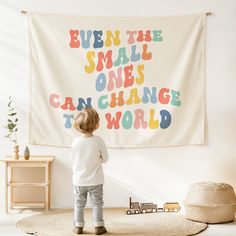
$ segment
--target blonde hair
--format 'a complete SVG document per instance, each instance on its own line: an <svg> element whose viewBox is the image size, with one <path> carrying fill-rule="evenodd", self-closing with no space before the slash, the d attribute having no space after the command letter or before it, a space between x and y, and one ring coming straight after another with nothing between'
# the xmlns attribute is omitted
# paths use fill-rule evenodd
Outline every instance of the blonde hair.
<svg viewBox="0 0 236 236"><path fill-rule="evenodd" d="M78 130L82 133L91 133L95 130L96 130L99 124L100 119L98 114L94 108L83 108L76 116L74 120L75 120L74 125L73 123L74 128Z"/></svg>

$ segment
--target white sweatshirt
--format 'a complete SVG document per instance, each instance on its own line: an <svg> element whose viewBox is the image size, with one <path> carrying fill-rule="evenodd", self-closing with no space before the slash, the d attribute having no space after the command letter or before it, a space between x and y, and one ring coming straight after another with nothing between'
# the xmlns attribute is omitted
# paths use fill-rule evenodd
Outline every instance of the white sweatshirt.
<svg viewBox="0 0 236 236"><path fill-rule="evenodd" d="M73 174L73 185L78 186L90 186L102 184L104 182L104 178L102 166L102 163L105 163L108 159L108 155L107 151L106 146L102 138L98 136L93 136L89 137L79 137L75 138L71 146L71 157L73 161L73 168L72 166Z"/></svg>

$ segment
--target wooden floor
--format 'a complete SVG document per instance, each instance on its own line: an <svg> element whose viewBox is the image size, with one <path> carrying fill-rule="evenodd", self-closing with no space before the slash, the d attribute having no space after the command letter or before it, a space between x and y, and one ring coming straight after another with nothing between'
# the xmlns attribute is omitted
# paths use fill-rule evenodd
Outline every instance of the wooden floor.
<svg viewBox="0 0 236 236"><path fill-rule="evenodd" d="M0 214L0 235L9 236L28 236L15 227L15 223L19 220L25 217L36 214L40 213L40 210L34 210L36 211L28 210L24 210L22 211L16 210L10 212L10 214ZM209 225L207 229L198 235L201 236L236 236L236 221L231 223L223 224L217 224Z"/></svg>

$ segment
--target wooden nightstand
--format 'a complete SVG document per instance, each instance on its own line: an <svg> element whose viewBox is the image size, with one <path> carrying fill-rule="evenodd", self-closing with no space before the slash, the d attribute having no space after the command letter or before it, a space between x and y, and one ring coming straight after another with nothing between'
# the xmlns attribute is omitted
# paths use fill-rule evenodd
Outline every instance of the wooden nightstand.
<svg viewBox="0 0 236 236"><path fill-rule="evenodd" d="M6 190L6 213L8 213L9 206L11 208L21 207L22 208L45 208L47 211L50 207L51 172L51 164L54 160L54 156L45 156L31 156L29 160L24 160L21 156L19 160L14 159L9 156L7 156L1 161L5 162Z"/></svg>

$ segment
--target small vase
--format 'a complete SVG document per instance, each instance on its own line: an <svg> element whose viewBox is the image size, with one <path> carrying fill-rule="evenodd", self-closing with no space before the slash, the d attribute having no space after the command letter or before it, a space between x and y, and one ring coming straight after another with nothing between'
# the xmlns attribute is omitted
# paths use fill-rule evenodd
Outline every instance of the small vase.
<svg viewBox="0 0 236 236"><path fill-rule="evenodd" d="M28 146L26 146L24 152L24 160L29 160L30 156L30 152L28 148Z"/></svg>
<svg viewBox="0 0 236 236"><path fill-rule="evenodd" d="M20 159L19 158L19 145L15 144L14 147L13 154L13 158L16 160Z"/></svg>

